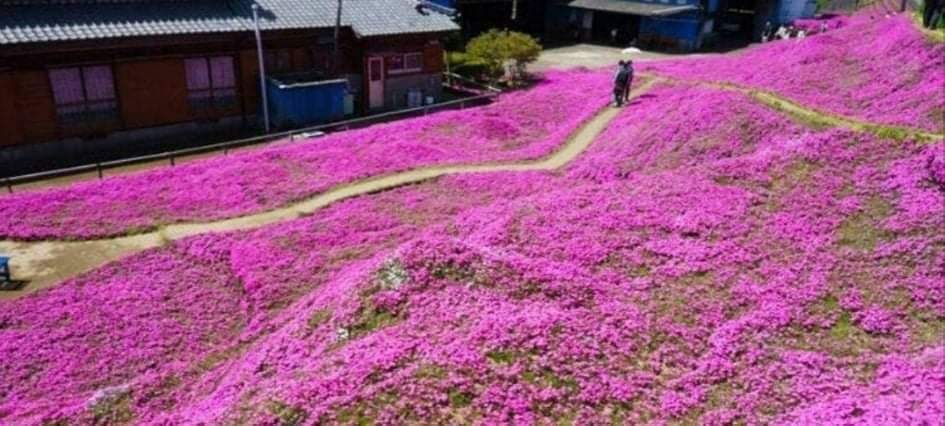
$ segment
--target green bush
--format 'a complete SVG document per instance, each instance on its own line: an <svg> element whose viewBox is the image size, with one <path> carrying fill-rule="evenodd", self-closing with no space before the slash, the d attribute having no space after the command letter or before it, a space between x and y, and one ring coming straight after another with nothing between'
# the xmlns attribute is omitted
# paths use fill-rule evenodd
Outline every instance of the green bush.
<svg viewBox="0 0 945 426"><path fill-rule="evenodd" d="M466 60L475 62L483 66L486 77L494 82L507 75L513 81L520 80L525 77L527 64L531 63L538 59L542 49L541 45L533 37L522 33L493 29L471 40L466 47ZM508 72L506 66L510 67Z"/></svg>

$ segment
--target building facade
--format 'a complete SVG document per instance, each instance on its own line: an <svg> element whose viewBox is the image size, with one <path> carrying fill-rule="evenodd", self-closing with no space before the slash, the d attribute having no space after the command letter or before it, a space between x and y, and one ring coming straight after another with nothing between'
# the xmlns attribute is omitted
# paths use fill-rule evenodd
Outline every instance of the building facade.
<svg viewBox="0 0 945 426"><path fill-rule="evenodd" d="M722 37L750 41L759 39L766 20L776 26L799 18L812 16L816 8L816 0L571 0L566 6L557 5L549 13L549 26L554 27L554 32L584 41L609 42L622 45L633 44L647 48L674 51L690 51L698 49Z"/></svg>
<svg viewBox="0 0 945 426"><path fill-rule="evenodd" d="M259 71L250 0L0 0L0 123L0 163L14 169L17 161L38 160L55 155L85 156L133 148L128 144L169 143L173 141L245 134L249 128L258 128L259 96ZM346 3L341 30L340 56L334 54L335 1L258 0L267 75L306 73L316 78L345 78L356 113L367 114L440 98L443 55L439 39L458 27L446 16L401 0L362 0Z"/></svg>

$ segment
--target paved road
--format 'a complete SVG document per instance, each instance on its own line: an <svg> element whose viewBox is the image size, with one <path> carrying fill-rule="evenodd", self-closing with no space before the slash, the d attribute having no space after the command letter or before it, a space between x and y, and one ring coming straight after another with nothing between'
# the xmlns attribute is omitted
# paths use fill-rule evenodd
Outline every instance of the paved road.
<svg viewBox="0 0 945 426"><path fill-rule="evenodd" d="M596 68L615 65L619 60L626 59L637 61L645 61L671 59L681 59L702 57L706 55L701 53L691 54L675 54L646 51L642 51L629 54L622 53L622 48L590 44L579 44L569 46L547 49L542 53L537 62L528 67L533 71L541 71L549 69L567 69L581 66L591 68Z"/></svg>

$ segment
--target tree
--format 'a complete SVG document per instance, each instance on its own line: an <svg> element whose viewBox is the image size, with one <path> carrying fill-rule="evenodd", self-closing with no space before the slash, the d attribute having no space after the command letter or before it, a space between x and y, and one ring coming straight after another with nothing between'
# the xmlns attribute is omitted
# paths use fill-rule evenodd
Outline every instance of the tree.
<svg viewBox="0 0 945 426"><path fill-rule="evenodd" d="M538 58L542 50L542 46L531 36L523 33L515 32L506 32L506 45L509 58L513 62L512 75L513 80L523 80L526 76L526 69L528 64L535 62Z"/></svg>
<svg viewBox="0 0 945 426"><path fill-rule="evenodd" d="M506 66L512 66L508 75L513 82L525 78L527 64L534 62L538 57L542 48L534 38L526 34L510 31L502 31L493 29L471 40L467 45L466 52L468 57L484 65L488 78L494 82L506 75Z"/></svg>
<svg viewBox="0 0 945 426"><path fill-rule="evenodd" d="M485 68L487 76L491 81L496 81L501 77L504 71L504 63L507 57L503 41L504 36L502 32L496 29L492 29L476 37L469 41L466 47L467 58L482 63Z"/></svg>

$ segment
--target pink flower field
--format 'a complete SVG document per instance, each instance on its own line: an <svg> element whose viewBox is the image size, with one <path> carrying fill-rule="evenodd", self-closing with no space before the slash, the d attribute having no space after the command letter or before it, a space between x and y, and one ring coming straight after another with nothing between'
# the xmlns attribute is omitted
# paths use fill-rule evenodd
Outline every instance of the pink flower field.
<svg viewBox="0 0 945 426"><path fill-rule="evenodd" d="M557 149L576 128L596 114L608 102L604 96L588 97L588 93L605 93L610 85L610 75L601 71L550 72L535 88L502 96L496 104L462 111L443 112L426 117L373 126L365 129L343 132L295 144L269 147L193 163L174 168L166 168L55 189L0 196L0 217L8 218L0 223L0 237L24 240L47 239L90 239L147 230L162 224L186 221L207 221L269 210L358 179L401 171L421 166L537 159Z"/></svg>
<svg viewBox="0 0 945 426"><path fill-rule="evenodd" d="M742 54L714 56L707 59L652 63L642 69L679 78L733 83L772 91L812 108L873 122L911 127L941 133L945 132L945 98L942 94L945 86L945 44L930 41L914 28L909 18L903 15L888 18L878 13L865 13L842 19L840 28L802 39L782 40L750 48Z"/></svg>
<svg viewBox="0 0 945 426"><path fill-rule="evenodd" d="M579 158L558 171L456 175L337 202L310 216L249 231L200 235L136 254L34 294L2 304L0 322L0 424L236 424L287 425L346 424L604 425L617 424L794 424L939 425L945 414L945 144L881 138L846 130L810 128L760 104L747 95L689 83L666 82L631 102ZM553 138L560 132L549 124L541 134ZM610 78L580 73L591 80Z"/></svg>

